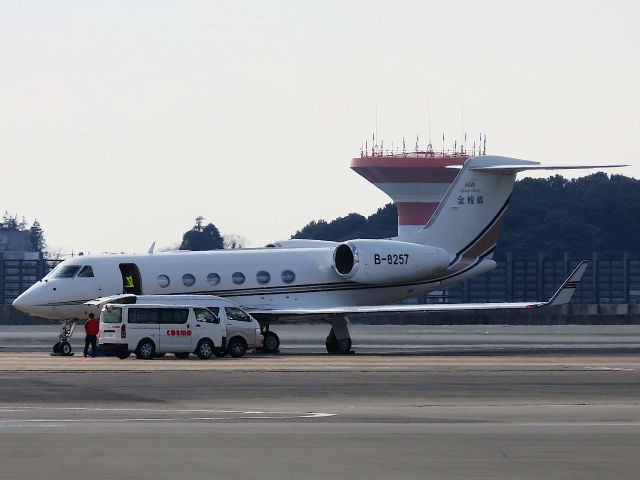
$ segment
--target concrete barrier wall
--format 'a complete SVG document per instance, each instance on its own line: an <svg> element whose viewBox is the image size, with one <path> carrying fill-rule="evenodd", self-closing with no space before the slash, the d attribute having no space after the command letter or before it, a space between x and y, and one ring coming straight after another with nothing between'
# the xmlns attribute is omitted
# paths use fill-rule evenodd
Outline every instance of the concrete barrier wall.
<svg viewBox="0 0 640 480"><path fill-rule="evenodd" d="M354 323L369 324L395 324L444 325L464 324L469 325L477 324L516 325L551 325L574 324L596 325L603 324L640 324L640 305L634 304L612 304L590 305L572 304L564 306L524 310L468 311L450 312L435 312L427 314L372 314L352 320ZM16 310L9 305L0 305L0 325L37 325L52 324L52 320L28 316Z"/></svg>
<svg viewBox="0 0 640 480"><path fill-rule="evenodd" d="M45 319L38 317L32 317L16 310L10 305L0 305L0 325L37 325L52 324L52 319Z"/></svg>

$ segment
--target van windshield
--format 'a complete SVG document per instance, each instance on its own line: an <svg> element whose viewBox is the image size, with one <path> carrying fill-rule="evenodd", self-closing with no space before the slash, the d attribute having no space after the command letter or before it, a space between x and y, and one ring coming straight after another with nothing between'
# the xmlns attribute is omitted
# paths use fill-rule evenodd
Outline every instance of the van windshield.
<svg viewBox="0 0 640 480"><path fill-rule="evenodd" d="M102 312L100 320L104 323L121 323L122 319L122 309L118 307L106 307Z"/></svg>

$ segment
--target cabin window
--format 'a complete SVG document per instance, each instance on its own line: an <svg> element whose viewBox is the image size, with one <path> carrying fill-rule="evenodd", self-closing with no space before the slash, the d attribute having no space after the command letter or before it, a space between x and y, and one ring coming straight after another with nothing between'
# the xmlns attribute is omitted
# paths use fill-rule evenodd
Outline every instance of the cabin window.
<svg viewBox="0 0 640 480"><path fill-rule="evenodd" d="M52 273L51 278L72 278L77 274L81 267L79 266L64 266L57 269Z"/></svg>
<svg viewBox="0 0 640 480"><path fill-rule="evenodd" d="M158 285L162 288L166 288L170 284L170 280L168 276L163 274L159 275L158 275L156 280Z"/></svg>
<svg viewBox="0 0 640 480"><path fill-rule="evenodd" d="M281 275L281 278L284 283L292 283L295 279L295 274L293 271L289 270L284 270Z"/></svg>
<svg viewBox="0 0 640 480"><path fill-rule="evenodd" d="M190 287L194 285L195 283L195 277L191 274L187 273L182 276L182 282L185 286Z"/></svg>
<svg viewBox="0 0 640 480"><path fill-rule="evenodd" d="M211 273L207 275L207 279L208 283L212 286L215 286L219 284L221 279L220 277L221 276L216 273Z"/></svg>
<svg viewBox="0 0 640 480"><path fill-rule="evenodd" d="M245 276L243 273L239 272L235 272L232 276L232 280L235 284L239 285L244 283L245 281Z"/></svg>
<svg viewBox="0 0 640 480"><path fill-rule="evenodd" d="M90 277L94 277L94 274L91 266L84 266L80 271L77 276L80 277L86 278Z"/></svg>
<svg viewBox="0 0 640 480"><path fill-rule="evenodd" d="M256 280L261 284L265 284L269 282L270 280L270 275L268 272L264 271L259 271L256 276Z"/></svg>

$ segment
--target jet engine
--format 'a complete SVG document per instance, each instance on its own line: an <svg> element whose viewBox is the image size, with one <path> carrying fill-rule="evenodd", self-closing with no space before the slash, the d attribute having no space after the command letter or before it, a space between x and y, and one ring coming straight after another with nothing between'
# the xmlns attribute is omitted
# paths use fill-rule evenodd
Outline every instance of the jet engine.
<svg viewBox="0 0 640 480"><path fill-rule="evenodd" d="M389 284L419 280L428 278L446 270L450 261L450 254L441 248L391 240L353 240L339 244L335 249L333 256L334 270L344 278L358 283L379 284Z"/></svg>

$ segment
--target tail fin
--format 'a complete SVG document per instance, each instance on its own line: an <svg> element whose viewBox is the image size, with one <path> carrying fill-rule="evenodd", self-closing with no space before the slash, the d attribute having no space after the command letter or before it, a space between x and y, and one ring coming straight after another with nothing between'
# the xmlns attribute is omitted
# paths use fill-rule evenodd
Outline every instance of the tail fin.
<svg viewBox="0 0 640 480"><path fill-rule="evenodd" d="M538 163L493 156L479 156L467 160L428 223L420 230L409 238L403 240L440 247L456 255L454 261L461 257L478 258L491 256L499 235L516 178L516 172L490 171L481 170L484 167L516 164L524 167Z"/></svg>
<svg viewBox="0 0 640 480"><path fill-rule="evenodd" d="M460 260L474 261L479 258L491 258L499 236L518 172L531 169L562 169L619 167L624 165L567 166L541 165L537 162L497 156L481 156L469 158L465 163L446 193L444 198L427 224L417 232L410 235L399 237L399 240L445 248L453 255L452 264Z"/></svg>

